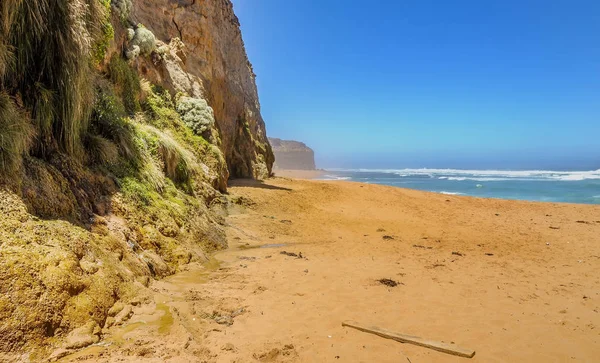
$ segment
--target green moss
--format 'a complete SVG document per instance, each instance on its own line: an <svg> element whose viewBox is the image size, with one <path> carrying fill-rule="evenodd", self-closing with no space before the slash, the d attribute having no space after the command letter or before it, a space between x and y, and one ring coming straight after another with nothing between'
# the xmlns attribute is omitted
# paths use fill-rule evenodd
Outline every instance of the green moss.
<svg viewBox="0 0 600 363"><path fill-rule="evenodd" d="M134 177L127 177L120 179L120 189L124 196L138 205L143 206L151 206L155 204L161 197L160 195L150 184L146 183L139 179Z"/></svg>
<svg viewBox="0 0 600 363"><path fill-rule="evenodd" d="M91 117L91 126L89 130L89 134L87 146L102 146L97 143L90 144L89 141L93 141L94 136L99 136L114 143L117 147L119 154L133 164L139 164L139 155L138 148L135 144L133 127L125 116L125 110L121 100L115 94L111 85L104 82L99 82L96 89L96 95ZM94 155L92 151L88 149L88 154ZM103 146L108 146L105 142ZM96 141L102 141L97 138Z"/></svg>
<svg viewBox="0 0 600 363"><path fill-rule="evenodd" d="M109 46L110 46L110 42L114 39L114 29L110 21L102 24L101 28L102 35L100 39L94 44L92 52L93 52L93 60L95 64L100 64L104 59Z"/></svg>
<svg viewBox="0 0 600 363"><path fill-rule="evenodd" d="M99 0L101 4L104 11L99 17L102 21L100 25L100 34L98 38L94 43L92 49L92 60L95 65L102 63L105 57L111 41L114 39L114 29L110 21L111 9L110 0Z"/></svg>
<svg viewBox="0 0 600 363"><path fill-rule="evenodd" d="M152 86L148 88L146 100L143 107L148 115L148 121L151 125L160 129L169 128L180 128L182 124L179 115L176 111L172 98L169 92L163 88L158 86Z"/></svg>
<svg viewBox="0 0 600 363"><path fill-rule="evenodd" d="M141 110L139 99L141 88L139 76L135 70L122 58L116 54L112 56L108 65L109 76L122 100L126 113L132 115Z"/></svg>

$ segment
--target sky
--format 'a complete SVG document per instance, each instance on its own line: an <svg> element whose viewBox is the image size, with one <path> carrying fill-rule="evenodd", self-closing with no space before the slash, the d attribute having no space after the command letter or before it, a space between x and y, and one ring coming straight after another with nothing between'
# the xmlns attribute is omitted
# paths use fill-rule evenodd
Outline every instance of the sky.
<svg viewBox="0 0 600 363"><path fill-rule="evenodd" d="M234 9L240 20L247 52L256 74L262 113L269 136L302 141L315 150L318 167L369 168L399 168L406 167L459 168L600 169L600 0L501 0L441 0L361 1L339 0L234 0Z"/></svg>

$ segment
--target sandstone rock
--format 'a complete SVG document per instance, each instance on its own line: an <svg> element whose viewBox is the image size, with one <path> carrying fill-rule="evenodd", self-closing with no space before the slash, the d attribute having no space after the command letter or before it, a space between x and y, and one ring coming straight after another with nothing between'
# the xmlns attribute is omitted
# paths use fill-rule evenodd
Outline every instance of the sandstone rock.
<svg viewBox="0 0 600 363"><path fill-rule="evenodd" d="M54 362L74 352L72 350L61 348L59 348L52 352L50 356L49 356L47 360L50 362Z"/></svg>
<svg viewBox="0 0 600 363"><path fill-rule="evenodd" d="M109 317L114 317L124 309L125 305L121 302L117 302L109 309L108 313L107 313Z"/></svg>
<svg viewBox="0 0 600 363"><path fill-rule="evenodd" d="M68 336L66 340L64 348L69 349L78 349L86 347L92 344L96 343L100 340L99 336L100 330L98 326L95 322L90 322L85 325L72 331Z"/></svg>
<svg viewBox="0 0 600 363"><path fill-rule="evenodd" d="M287 140L283 140L276 138L268 138L271 144L275 155L275 168L291 170L315 170L315 164L314 153L312 149L308 147L303 143L297 141Z"/></svg>
<svg viewBox="0 0 600 363"><path fill-rule="evenodd" d="M127 305L115 316L115 320L114 325L120 325L130 319L133 314L133 310L131 305Z"/></svg>

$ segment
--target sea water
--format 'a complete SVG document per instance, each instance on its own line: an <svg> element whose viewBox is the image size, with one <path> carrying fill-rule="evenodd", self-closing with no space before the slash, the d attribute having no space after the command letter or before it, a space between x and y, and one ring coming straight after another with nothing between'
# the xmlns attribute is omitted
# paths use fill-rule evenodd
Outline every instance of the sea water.
<svg viewBox="0 0 600 363"><path fill-rule="evenodd" d="M360 182L386 185L441 193L451 195L463 195L480 197L525 200L551 202L563 202L593 204L600 204L600 170L590 171L555 171L533 170L469 170L447 169L328 169L321 178L327 180L348 180Z"/></svg>

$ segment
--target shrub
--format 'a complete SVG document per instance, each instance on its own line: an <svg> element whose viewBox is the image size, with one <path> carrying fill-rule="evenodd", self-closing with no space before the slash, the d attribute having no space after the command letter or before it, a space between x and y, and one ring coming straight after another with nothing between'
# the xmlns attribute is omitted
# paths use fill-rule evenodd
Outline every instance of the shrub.
<svg viewBox="0 0 600 363"><path fill-rule="evenodd" d="M112 8L114 9L119 16L121 20L121 21L125 22L128 18L131 12L132 6L132 1L130 0L112 0L111 3Z"/></svg>
<svg viewBox="0 0 600 363"><path fill-rule="evenodd" d="M46 157L48 150L58 148L71 155L80 155L81 137L87 126L93 92L91 77L92 72L91 65L92 46L100 36L101 31L98 19L102 18L103 11L102 4L97 0L76 0L34 1L2 0L0 4L0 48L1 58L5 58L12 53L12 67L6 68L6 59L0 59L0 70L3 74L2 88L10 94L20 94L25 108L29 113L39 129L40 137L35 149L36 153ZM48 103L43 99L53 101Z"/></svg>
<svg viewBox="0 0 600 363"><path fill-rule="evenodd" d="M140 125L141 132L146 135L146 139L149 145L150 151L159 157L163 165L163 170L165 175L175 182L180 183L187 183L190 179L198 170L199 166L193 154L178 143L172 136L153 127L148 125Z"/></svg>
<svg viewBox="0 0 600 363"><path fill-rule="evenodd" d="M175 109L172 98L169 92L160 86L152 86L147 88L147 97L144 105L144 109L150 117L150 123L154 126L160 129L169 128L176 128L180 125L182 125L179 115Z"/></svg>
<svg viewBox="0 0 600 363"><path fill-rule="evenodd" d="M106 165L110 165L114 164L118 161L119 153L119 148L111 141L101 136L95 135L87 135L85 142L85 149L87 153L88 158L91 162L95 164Z"/></svg>
<svg viewBox="0 0 600 363"><path fill-rule="evenodd" d="M6 44L0 41L0 81L12 66L13 62L13 54L10 47Z"/></svg>
<svg viewBox="0 0 600 363"><path fill-rule="evenodd" d="M28 119L18 110L9 96L4 93L0 93L0 170L4 173L14 171L21 163L22 157L29 149L34 136L33 128Z"/></svg>
<svg viewBox="0 0 600 363"><path fill-rule="evenodd" d="M101 63L104 59L109 46L114 37L114 28L110 22L106 22L102 24L102 37L98 40L94 46L93 53L93 57L96 64Z"/></svg>
<svg viewBox="0 0 600 363"><path fill-rule="evenodd" d="M212 109L204 99L194 98L184 96L180 98L177 104L177 110L180 115L183 122L197 134L201 135L210 130L213 126L215 121L214 118L214 114Z"/></svg>
<svg viewBox="0 0 600 363"><path fill-rule="evenodd" d="M99 16L99 19L101 19L100 30L100 34L98 38L93 45L93 59L96 64L102 63L104 59L109 46L114 37L114 29L110 21L110 15L111 11L110 0L100 0L103 10Z"/></svg>
<svg viewBox="0 0 600 363"><path fill-rule="evenodd" d="M136 46L140 48L140 54L144 56L149 56L156 48L156 39L153 33L144 27L139 24L132 39L130 44L132 48Z"/></svg>
<svg viewBox="0 0 600 363"><path fill-rule="evenodd" d="M122 99L127 114L132 115L140 110L139 96L141 89L139 77L136 71L123 59L118 55L114 54L111 59L108 66L109 74L111 80L116 87Z"/></svg>
<svg viewBox="0 0 600 363"><path fill-rule="evenodd" d="M139 153L135 144L133 126L126 120L124 107L114 93L110 85L100 83L97 87L95 100L91 118L91 133L98 135L110 140L116 145L118 150L125 158L130 159L135 163L139 157Z"/></svg>

